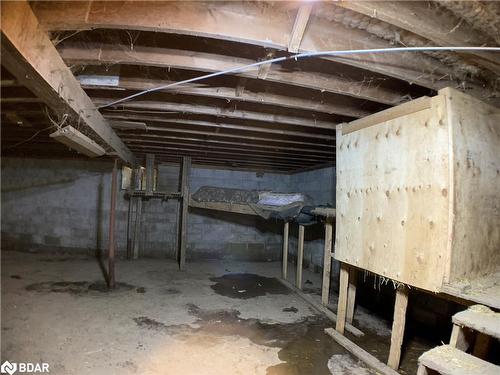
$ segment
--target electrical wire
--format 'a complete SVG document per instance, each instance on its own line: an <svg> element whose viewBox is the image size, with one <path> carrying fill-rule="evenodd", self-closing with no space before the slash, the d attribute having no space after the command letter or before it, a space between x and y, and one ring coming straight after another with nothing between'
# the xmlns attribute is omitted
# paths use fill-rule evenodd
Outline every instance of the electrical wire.
<svg viewBox="0 0 500 375"><path fill-rule="evenodd" d="M30 137L11 146L4 148L6 150L14 148L19 146L23 144L28 142L34 138L39 134L42 132L50 129L53 128L53 124L48 127L40 130L35 133Z"/></svg>
<svg viewBox="0 0 500 375"><path fill-rule="evenodd" d="M100 106L97 108L100 109L110 107L149 93L167 89L181 85L232 73L238 73L267 64L282 62L289 60L296 60L304 58L327 56L342 56L358 54L358 55L376 53L412 52L432 51L479 52L500 52L500 47L397 47L393 48L362 49L350 50L344 50L322 51L302 53L265 60L246 65L212 73L201 76L156 87L145 90Z"/></svg>

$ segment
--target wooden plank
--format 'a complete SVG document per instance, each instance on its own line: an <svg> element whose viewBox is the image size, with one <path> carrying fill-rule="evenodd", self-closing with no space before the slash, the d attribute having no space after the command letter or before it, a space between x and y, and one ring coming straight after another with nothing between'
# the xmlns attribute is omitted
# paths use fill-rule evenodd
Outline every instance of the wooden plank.
<svg viewBox="0 0 500 375"><path fill-rule="evenodd" d="M287 279L288 257L289 232L289 222L284 222L283 239L282 260L282 277L285 281Z"/></svg>
<svg viewBox="0 0 500 375"><path fill-rule="evenodd" d="M449 195L453 203L453 210L450 214L452 228L450 228L449 261L445 279L446 283L460 282L464 280L472 280L494 274L500 271L500 206L496 202L500 202L500 190L498 186L500 166L499 152L500 148L500 109L486 104L477 99L451 89L444 89L438 93L445 98L451 140L450 147L450 168L452 168L452 178ZM500 300L498 293L495 300Z"/></svg>
<svg viewBox="0 0 500 375"><path fill-rule="evenodd" d="M182 199L182 207L180 235L179 270L185 270L186 255L187 239L187 227L188 211L190 195L189 193L191 162L191 157L187 156L183 156L182 159L181 185Z"/></svg>
<svg viewBox="0 0 500 375"><path fill-rule="evenodd" d="M403 116L427 109L431 108L431 101L429 97L425 96L415 100L390 108L351 122L342 126L342 136L358 130L364 129L368 127L392 120L396 119Z"/></svg>
<svg viewBox="0 0 500 375"><path fill-rule="evenodd" d="M241 83L247 78L238 78L238 84L235 89L228 87L203 87L179 86L174 89L160 90L159 92L182 94L186 94L194 96L223 99L230 101L246 102L260 104L274 105L286 108L292 108L316 112L340 115L357 118L369 115L372 113L359 107L356 101L341 95L336 95L333 101L328 102L320 100L321 96L315 99L303 98L299 97L282 95L269 92L256 92L245 90ZM90 85L82 83L83 89L90 89L111 90L122 89L142 91L176 82L142 77L138 78L124 77L120 77L119 82L117 86L100 86Z"/></svg>
<svg viewBox="0 0 500 375"><path fill-rule="evenodd" d="M497 366L452 347L448 345L444 345L433 348L421 355L418 363L443 375L498 375L500 372L500 366Z"/></svg>
<svg viewBox="0 0 500 375"><path fill-rule="evenodd" d="M191 198L189 202L189 206L197 208L226 212L256 216L256 213L249 205L245 204L228 203L220 202L200 202L196 201Z"/></svg>
<svg viewBox="0 0 500 375"><path fill-rule="evenodd" d="M408 288L403 286L398 288L396 291L396 296L394 314L391 336L391 342L388 362L388 366L396 370L399 368L401 353L401 348L404 336L406 317L406 313L408 302Z"/></svg>
<svg viewBox="0 0 500 375"><path fill-rule="evenodd" d="M469 345L463 328L458 325L453 325L452 330L452 332L450 338L450 346L465 351L468 349Z"/></svg>
<svg viewBox="0 0 500 375"><path fill-rule="evenodd" d="M497 271L485 276L467 280L458 280L450 284L444 284L440 292L468 301L471 301L497 309L500 309L500 271Z"/></svg>
<svg viewBox="0 0 500 375"><path fill-rule="evenodd" d="M336 314L318 302L310 295L297 288L292 284L286 280L278 278L276 279L287 287L293 291L301 298L313 308L317 311L324 314L326 316L335 323L337 318ZM346 324L345 330L357 337L365 336L363 332L350 324Z"/></svg>
<svg viewBox="0 0 500 375"><path fill-rule="evenodd" d="M336 209L332 208L320 207L316 207L310 212L315 215L324 217L332 219L333 218L335 218L336 214Z"/></svg>
<svg viewBox="0 0 500 375"><path fill-rule="evenodd" d="M325 223L325 235L324 250L323 265L322 288L322 292L321 296L323 305L328 305L329 299L330 287L332 248L332 233L333 229L332 226L332 222L327 220Z"/></svg>
<svg viewBox="0 0 500 375"><path fill-rule="evenodd" d="M497 46L497 42L486 35L482 34L472 27L468 22L464 22L450 13L436 7L430 7L425 4L416 2L405 2L399 5L389 1L341 1L336 5L373 17L421 36L441 46ZM497 54L477 51L461 53L469 60L500 74L500 59Z"/></svg>
<svg viewBox="0 0 500 375"><path fill-rule="evenodd" d="M495 312L486 306L474 305L465 310L455 314L452 318L453 323L462 327L466 327L500 340L500 313Z"/></svg>
<svg viewBox="0 0 500 375"><path fill-rule="evenodd" d="M135 46L133 52L123 46L87 43L84 49L70 44L61 45L58 49L65 62L69 65L92 64L92 65L124 64L140 66L142 65L169 68L186 69L209 73L242 67L256 62L255 60L198 52L151 47ZM266 77L266 81L301 87L359 98L390 105L398 104L404 100L402 93L380 86L378 87L329 74L298 71L285 71L274 65L270 67ZM258 70L255 69L236 74L241 77L258 79Z"/></svg>
<svg viewBox="0 0 500 375"><path fill-rule="evenodd" d="M120 114L120 112L106 112L105 117L109 119L131 119L155 123L166 123L180 125L189 125L220 129L238 130L238 131L269 134L277 134L294 137L299 137L326 141L335 139L334 135L311 133L309 127L299 128L296 130L286 130L280 129L281 126L274 122L271 127L253 126L249 120L249 125L241 125L222 122L217 118L212 121L204 121L184 119L166 118L149 114L131 113ZM329 129L334 129L334 125L332 125Z"/></svg>
<svg viewBox="0 0 500 375"><path fill-rule="evenodd" d="M348 287L347 298L346 321L352 324L354 318L355 306L356 293L357 285L357 270L353 267L349 267L349 272Z"/></svg>
<svg viewBox="0 0 500 375"><path fill-rule="evenodd" d="M304 226L299 224L298 240L297 247L297 263L296 268L297 266L296 275L296 286L298 289L302 289L302 269L303 265L304 249L304 236L305 228Z"/></svg>
<svg viewBox="0 0 500 375"><path fill-rule="evenodd" d="M328 328L324 331L335 340L339 344L352 354L378 373L385 375L399 375L399 373L378 360L378 359L358 346L341 334L332 328Z"/></svg>
<svg viewBox="0 0 500 375"><path fill-rule="evenodd" d="M339 294L338 300L336 330L341 334L344 334L344 330L346 322L347 302L348 289L349 277L349 266L344 263L340 263L340 268Z"/></svg>
<svg viewBox="0 0 500 375"><path fill-rule="evenodd" d="M37 19L27 1L2 2L1 9L2 64L16 77L18 81L31 90L35 95L41 99L59 115L68 114L71 120L78 122L92 130L97 136L121 158L127 163L133 164L134 157L92 103L62 59L46 33L40 27Z"/></svg>
<svg viewBox="0 0 500 375"><path fill-rule="evenodd" d="M299 7L292 30L290 35L290 39L288 45L288 51L294 53L298 52L309 18L312 10L313 4L309 3L310 4L304 4Z"/></svg>
<svg viewBox="0 0 500 375"><path fill-rule="evenodd" d="M348 134L343 134L344 125L337 128L336 240L335 259L397 281L431 291L439 291L442 285L446 261L445 257L449 237L448 230L450 204L449 135L446 110L443 96L432 98L431 108L422 110L367 127Z"/></svg>
<svg viewBox="0 0 500 375"><path fill-rule="evenodd" d="M223 3L185 2L156 2L152 5L148 6L139 2L124 2L105 4L98 2L85 2L70 6L63 2L45 4L41 2L35 4L34 9L44 27L49 30L71 30L97 28L110 28L142 30L200 36L251 44L284 50L288 47L290 31L293 26L296 10L301 4L276 4L272 7L266 7L264 12L260 3L237 2ZM394 64L393 56L381 53L346 59L338 58L332 60L374 71L435 89L456 84L446 77L453 76L452 70L434 59L421 54L412 54L411 58L399 59L398 64ZM350 28L315 16L309 23L301 44L301 51L315 51L378 48L392 48L390 42L375 38L369 33L363 30ZM371 89L370 85L365 85L365 89Z"/></svg>

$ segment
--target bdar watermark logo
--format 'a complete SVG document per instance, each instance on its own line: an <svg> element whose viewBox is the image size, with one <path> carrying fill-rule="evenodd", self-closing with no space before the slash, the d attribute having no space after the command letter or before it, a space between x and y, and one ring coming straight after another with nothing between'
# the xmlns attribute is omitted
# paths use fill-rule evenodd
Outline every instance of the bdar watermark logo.
<svg viewBox="0 0 500 375"><path fill-rule="evenodd" d="M10 363L9 361L5 361L1 366L0 369L1 373L7 373L11 375L13 375L17 370L17 363Z"/></svg>
<svg viewBox="0 0 500 375"><path fill-rule="evenodd" d="M49 373L49 363L40 363L20 362L18 363L6 361L0 366L0 372L3 374L7 374L12 375L17 372L20 373Z"/></svg>

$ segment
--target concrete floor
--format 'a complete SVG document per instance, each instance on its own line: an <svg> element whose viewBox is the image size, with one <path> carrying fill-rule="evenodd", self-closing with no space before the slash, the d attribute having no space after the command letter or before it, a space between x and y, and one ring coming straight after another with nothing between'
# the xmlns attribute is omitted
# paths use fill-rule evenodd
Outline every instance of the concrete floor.
<svg viewBox="0 0 500 375"><path fill-rule="evenodd" d="M49 362L51 374L313 374L370 374L368 370L323 332L324 328L333 326L332 322L314 311L296 295L291 293L272 277L279 277L281 266L280 262L248 263L229 261L212 261L189 263L185 272L178 272L176 263L164 259L118 260L116 268L117 280L121 283L116 291L108 292L104 286L102 274L96 260L90 257L34 254L4 251L2 257L2 360L22 362ZM356 326L368 333L368 350L383 358L387 351L389 336L388 325L358 308ZM304 270L305 288L319 300L320 275ZM414 370L416 357L423 349L416 346L415 355L407 357L405 368Z"/></svg>

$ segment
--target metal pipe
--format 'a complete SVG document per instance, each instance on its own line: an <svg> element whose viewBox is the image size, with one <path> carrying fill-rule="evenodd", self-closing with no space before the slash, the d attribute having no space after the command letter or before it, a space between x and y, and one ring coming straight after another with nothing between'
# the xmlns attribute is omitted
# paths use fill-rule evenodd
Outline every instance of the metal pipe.
<svg viewBox="0 0 500 375"><path fill-rule="evenodd" d="M115 288L115 247L115 216L116 206L117 184L117 160L115 157L113 170L112 174L111 195L109 227L109 237L108 260L108 286L111 290Z"/></svg>

